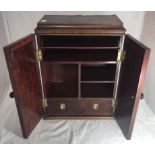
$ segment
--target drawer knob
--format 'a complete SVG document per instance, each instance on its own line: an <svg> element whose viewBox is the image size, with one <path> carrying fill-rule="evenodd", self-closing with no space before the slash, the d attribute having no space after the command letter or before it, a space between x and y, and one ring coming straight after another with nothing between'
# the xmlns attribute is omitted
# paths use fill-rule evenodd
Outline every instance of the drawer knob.
<svg viewBox="0 0 155 155"><path fill-rule="evenodd" d="M93 106L93 107L94 110L98 110L99 108L99 104L98 103L94 103Z"/></svg>
<svg viewBox="0 0 155 155"><path fill-rule="evenodd" d="M60 109L63 110L65 110L66 107L64 103L61 103L60 105Z"/></svg>

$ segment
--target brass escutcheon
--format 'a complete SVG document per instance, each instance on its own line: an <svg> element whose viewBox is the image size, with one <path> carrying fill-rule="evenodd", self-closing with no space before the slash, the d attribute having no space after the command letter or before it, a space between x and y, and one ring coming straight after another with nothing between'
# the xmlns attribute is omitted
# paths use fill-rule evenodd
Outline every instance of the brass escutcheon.
<svg viewBox="0 0 155 155"><path fill-rule="evenodd" d="M64 103L61 103L60 105L60 109L63 110L65 110L66 107Z"/></svg>
<svg viewBox="0 0 155 155"><path fill-rule="evenodd" d="M93 107L94 110L98 110L99 108L99 104L98 103L94 103L93 106Z"/></svg>

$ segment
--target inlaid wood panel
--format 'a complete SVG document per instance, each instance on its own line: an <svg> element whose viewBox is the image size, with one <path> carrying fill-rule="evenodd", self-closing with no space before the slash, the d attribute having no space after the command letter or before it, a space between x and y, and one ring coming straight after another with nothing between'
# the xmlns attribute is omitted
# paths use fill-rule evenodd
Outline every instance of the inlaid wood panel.
<svg viewBox="0 0 155 155"><path fill-rule="evenodd" d="M29 136L31 132L35 127L43 115L42 102L42 97L40 81L39 75L38 64L36 60L35 51L36 51L34 35L32 34L16 42L9 45L4 48L5 54L6 59L10 76L11 81L14 95L21 125L22 131L25 138Z"/></svg>

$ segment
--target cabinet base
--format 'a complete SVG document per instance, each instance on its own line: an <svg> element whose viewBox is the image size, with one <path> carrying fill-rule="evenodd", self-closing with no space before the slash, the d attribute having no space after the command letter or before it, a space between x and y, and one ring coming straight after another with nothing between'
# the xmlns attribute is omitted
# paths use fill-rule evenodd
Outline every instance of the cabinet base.
<svg viewBox="0 0 155 155"><path fill-rule="evenodd" d="M81 116L77 117L79 116L71 117L56 117L48 116L44 116L44 118L42 119L47 120L53 120L57 119L64 120L64 119L69 120L79 120L83 119L87 120L91 120L94 119L92 120L101 119L109 119L113 120L114 118L114 116L103 116L99 117L91 116L87 117L89 116L85 117L87 116Z"/></svg>

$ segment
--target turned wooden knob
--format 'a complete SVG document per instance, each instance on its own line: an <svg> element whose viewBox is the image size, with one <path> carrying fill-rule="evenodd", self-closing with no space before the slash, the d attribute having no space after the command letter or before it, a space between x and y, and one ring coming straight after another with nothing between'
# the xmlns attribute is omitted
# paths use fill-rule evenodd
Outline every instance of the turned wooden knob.
<svg viewBox="0 0 155 155"><path fill-rule="evenodd" d="M9 93L9 97L12 98L14 98L14 94L13 91Z"/></svg>

